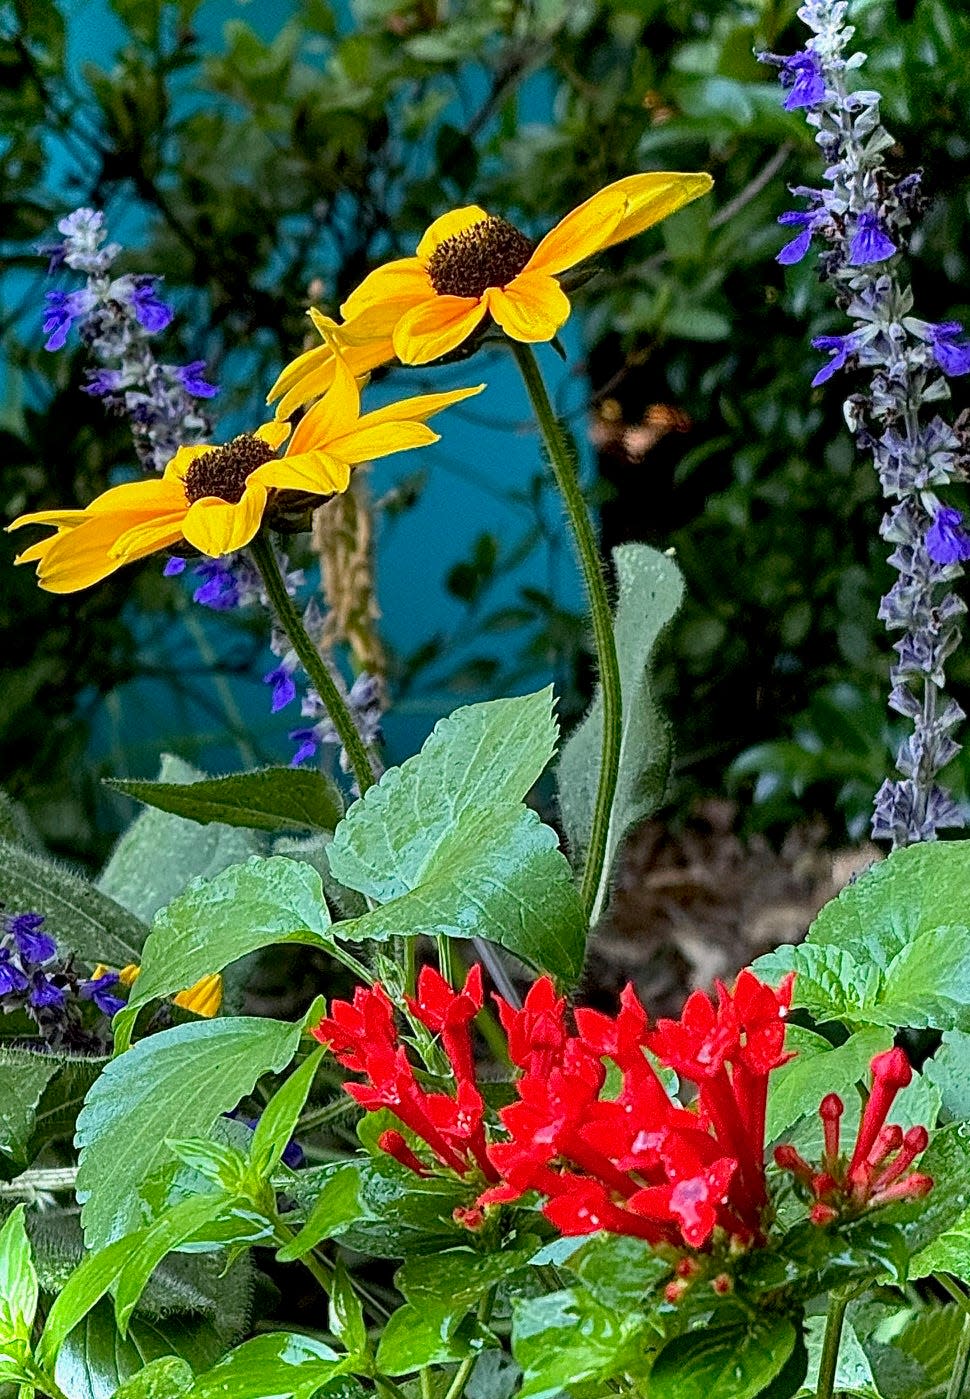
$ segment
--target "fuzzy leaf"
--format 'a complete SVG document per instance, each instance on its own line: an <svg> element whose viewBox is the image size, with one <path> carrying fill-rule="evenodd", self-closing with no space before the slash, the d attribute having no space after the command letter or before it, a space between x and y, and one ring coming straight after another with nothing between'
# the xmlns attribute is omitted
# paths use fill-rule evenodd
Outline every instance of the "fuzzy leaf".
<svg viewBox="0 0 970 1399"><path fill-rule="evenodd" d="M870 1061L878 1053L892 1046L891 1030L876 1028L859 1031L838 1047L832 1047L823 1039L797 1027L790 1027L786 1039L786 1048L797 1051L797 1057L773 1072L770 1079L765 1135L766 1142L775 1141L803 1116L816 1113L823 1096L833 1091L849 1102L856 1084L867 1081Z"/></svg>
<svg viewBox="0 0 970 1399"><path fill-rule="evenodd" d="M149 806L201 824L216 822L226 825L273 832L290 831L333 831L343 814L343 802L337 785L321 772L303 768L271 767L231 775L184 782L106 779L106 785Z"/></svg>
<svg viewBox="0 0 970 1399"><path fill-rule="evenodd" d="M608 905L611 872L624 837L656 810L664 796L669 776L671 745L669 727L653 696L652 669L654 652L663 632L679 610L685 593L682 572L672 558L644 544L626 544L612 551L619 586L614 628L620 671L623 716L619 775L610 823L604 872L591 919L594 924ZM563 748L557 772L560 807L574 866L581 866L587 849L599 776L603 723L602 692L598 689L590 712Z"/></svg>
<svg viewBox="0 0 970 1399"><path fill-rule="evenodd" d="M858 959L850 952L836 945L806 943L795 946L784 945L756 960L752 967L758 975L775 984L790 970L796 972L792 1005L808 1010L817 1022L826 1023L835 1020L851 1025L882 1023L877 1007L882 978L878 967Z"/></svg>
<svg viewBox="0 0 970 1399"><path fill-rule="evenodd" d="M0 1046L0 1152L11 1159L14 1172L26 1169L30 1163L29 1143L34 1131L37 1107L51 1079L58 1073L58 1062L46 1056Z"/></svg>
<svg viewBox="0 0 970 1399"><path fill-rule="evenodd" d="M270 1019L240 1017L201 1021L178 1026L142 1040L124 1054L110 1062L89 1093L78 1120L76 1141L80 1149L78 1196L83 1202L82 1217L88 1247L96 1250L140 1225L139 1188L143 1181L173 1157L165 1139L205 1136L221 1113L232 1109L264 1073L281 1071L294 1057L303 1027Z"/></svg>

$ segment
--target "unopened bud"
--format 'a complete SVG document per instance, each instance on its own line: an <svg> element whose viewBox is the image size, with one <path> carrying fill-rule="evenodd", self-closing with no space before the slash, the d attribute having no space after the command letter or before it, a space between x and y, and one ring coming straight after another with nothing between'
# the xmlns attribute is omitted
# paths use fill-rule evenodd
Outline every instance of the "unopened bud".
<svg viewBox="0 0 970 1399"><path fill-rule="evenodd" d="M730 1294L733 1290L733 1279L726 1273L720 1273L711 1280L711 1287L714 1292L719 1295L725 1295Z"/></svg>
<svg viewBox="0 0 970 1399"><path fill-rule="evenodd" d="M825 1226L835 1221L838 1217L838 1211L831 1206L818 1201L811 1209L809 1217L812 1223L818 1226Z"/></svg>

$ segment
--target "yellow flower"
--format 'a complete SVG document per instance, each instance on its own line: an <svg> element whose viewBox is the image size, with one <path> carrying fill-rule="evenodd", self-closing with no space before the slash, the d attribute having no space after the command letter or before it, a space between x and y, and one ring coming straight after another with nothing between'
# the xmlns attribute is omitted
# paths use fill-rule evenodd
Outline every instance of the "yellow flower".
<svg viewBox="0 0 970 1399"><path fill-rule="evenodd" d="M221 974L213 973L203 977L191 987L178 993L173 999L174 1004L205 1018L213 1018L221 1006L223 986ZM120 969L117 975L120 984L129 989L140 974L141 968L137 964L131 963ZM100 963L91 974L95 980L107 973L110 969Z"/></svg>
<svg viewBox="0 0 970 1399"><path fill-rule="evenodd" d="M331 388L300 421L282 458L275 451L290 434L290 425L273 421L222 446L181 447L161 477L133 482L110 489L82 510L44 511L19 516L7 529L33 524L52 525L56 532L26 549L15 562L36 563L40 587L55 593L75 592L103 579L123 565L184 541L209 557L223 555L243 547L256 535L264 516L280 495L305 502L347 490L352 465L439 440L425 420L444 408L482 390L483 386L405 399L361 416L359 391L353 372L337 353Z"/></svg>
<svg viewBox="0 0 970 1399"><path fill-rule="evenodd" d="M480 324L487 314L512 338L526 343L552 340L570 315L570 303L558 280L561 274L594 254L638 234L712 188L711 177L703 173L689 174L654 172L628 176L604 188L563 218L536 246L513 225L473 205L449 212L433 222L418 244L416 257L395 260L369 274L341 308L348 334L359 337L366 328L373 341L390 342L397 357L407 364L425 363L456 349ZM286 380L292 393L294 376Z"/></svg>
<svg viewBox="0 0 970 1399"><path fill-rule="evenodd" d="M394 357L394 350L389 331L383 328L382 314L366 313L355 321L342 325L311 307L307 313L325 342L303 353L285 367L267 396L270 403L279 398L275 413L277 419L288 419L297 409L329 390L334 380L336 354L338 350L347 366L358 379Z"/></svg>

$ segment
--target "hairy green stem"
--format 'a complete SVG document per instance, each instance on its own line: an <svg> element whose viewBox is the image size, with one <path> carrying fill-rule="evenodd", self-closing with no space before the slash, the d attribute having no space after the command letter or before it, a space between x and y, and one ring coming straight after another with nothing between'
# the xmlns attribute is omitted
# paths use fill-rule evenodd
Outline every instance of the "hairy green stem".
<svg viewBox="0 0 970 1399"><path fill-rule="evenodd" d="M253 560L262 578L272 607L303 667L326 708L349 760L362 796L375 780L367 752L350 712L326 664L305 629L299 614L288 592L268 532L260 531L250 545Z"/></svg>
<svg viewBox="0 0 970 1399"><path fill-rule="evenodd" d="M588 918L600 903L599 892L604 875L609 828L618 775L621 743L622 696L611 611L595 532L568 444L552 406L532 347L524 343L510 341L547 449L554 476L564 502L577 549L589 601L603 701L603 730L598 785L585 865L579 890Z"/></svg>
<svg viewBox="0 0 970 1399"><path fill-rule="evenodd" d="M819 1368L816 1399L833 1399L839 1354L846 1311L850 1300L849 1295L836 1291L831 1294L830 1298Z"/></svg>

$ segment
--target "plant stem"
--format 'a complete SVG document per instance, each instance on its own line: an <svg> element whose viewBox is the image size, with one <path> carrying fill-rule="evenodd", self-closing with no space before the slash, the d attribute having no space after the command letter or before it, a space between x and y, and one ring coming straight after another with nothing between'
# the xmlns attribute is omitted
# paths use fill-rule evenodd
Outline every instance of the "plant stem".
<svg viewBox="0 0 970 1399"><path fill-rule="evenodd" d="M437 935L436 940L438 961L440 974L453 990L457 985L457 969L455 963L454 950L453 945L449 937L445 935Z"/></svg>
<svg viewBox="0 0 970 1399"><path fill-rule="evenodd" d="M464 1359L459 1366L443 1399L461 1399L464 1388L478 1355L477 1351ZM490 1317L495 1295L495 1288L491 1287L483 1296L477 1309L476 1316L477 1321L483 1326Z"/></svg>
<svg viewBox="0 0 970 1399"><path fill-rule="evenodd" d="M621 743L622 696L611 611L596 536L569 447L551 404L532 346L511 340L510 342L547 449L553 472L564 502L577 549L589 601L603 703L603 730L598 785L580 893L588 919L601 904L600 887L604 878L609 828L618 775Z"/></svg>
<svg viewBox="0 0 970 1399"><path fill-rule="evenodd" d="M268 533L262 530L253 540L250 546L253 560L262 578L272 607L303 667L327 710L350 761L360 794L364 794L375 780L367 752L348 708L326 664L304 628L301 618L288 593Z"/></svg>
<svg viewBox="0 0 970 1399"><path fill-rule="evenodd" d="M966 1394L968 1377L970 1373L970 1314L964 1314L963 1325L954 1361L953 1368L946 1392L946 1399L961 1399Z"/></svg>
<svg viewBox="0 0 970 1399"><path fill-rule="evenodd" d="M833 1399L839 1353L845 1316L849 1301L849 1296L838 1291L831 1293L819 1369L816 1399Z"/></svg>

